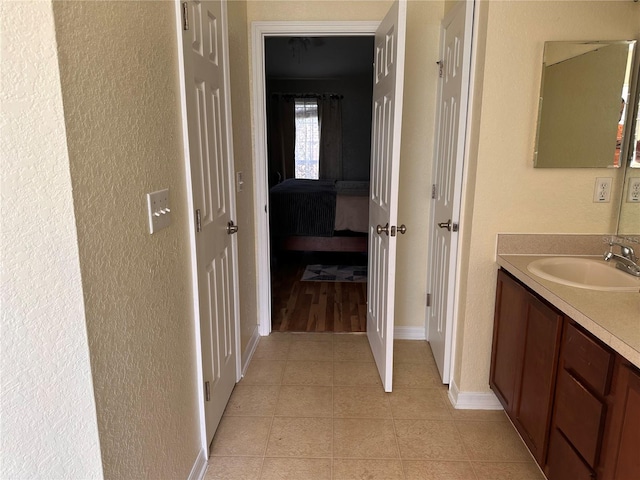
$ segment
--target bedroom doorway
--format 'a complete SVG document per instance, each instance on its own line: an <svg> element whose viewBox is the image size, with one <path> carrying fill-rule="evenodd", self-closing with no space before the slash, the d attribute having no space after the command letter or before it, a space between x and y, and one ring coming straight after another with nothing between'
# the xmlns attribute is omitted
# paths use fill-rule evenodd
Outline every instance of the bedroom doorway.
<svg viewBox="0 0 640 480"><path fill-rule="evenodd" d="M266 36L264 44L264 68L268 150L266 164L268 189L271 326L272 331L323 332L366 332L368 198L371 149L371 126L374 37L370 35L353 35L309 36L291 35Z"/></svg>

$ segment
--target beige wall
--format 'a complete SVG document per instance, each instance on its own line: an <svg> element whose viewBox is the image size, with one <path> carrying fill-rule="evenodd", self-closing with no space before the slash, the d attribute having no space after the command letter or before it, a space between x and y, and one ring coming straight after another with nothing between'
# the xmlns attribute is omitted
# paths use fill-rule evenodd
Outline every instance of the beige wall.
<svg viewBox="0 0 640 480"><path fill-rule="evenodd" d="M589 39L612 40L624 38L637 38L640 34L640 4L629 2L496 2L482 2L488 19L484 26L486 38L486 58L479 79L483 84L480 113L477 109L471 132L477 143L473 147L472 157L470 194L465 201L466 219L472 218L462 245L465 261L461 282L463 292L454 378L462 391L488 391L488 380L496 269L494 261L496 233L501 232L561 233L610 233L615 231L616 203L594 204L592 198L595 178L599 176L615 177L614 196L620 193L620 171L600 169L532 169L532 157L535 135L543 47L546 40L574 40Z"/></svg>
<svg viewBox="0 0 640 480"><path fill-rule="evenodd" d="M180 117L176 31L173 2L62 2L53 3L70 165L93 380L105 478L187 478L201 448L198 409L194 327L193 323L185 178ZM169 187L172 219L171 226L152 235L148 231L145 193Z"/></svg>
<svg viewBox="0 0 640 480"><path fill-rule="evenodd" d="M0 6L2 107L0 144L2 177L1 240L2 317L0 390L2 398L0 432L1 450L0 479L98 479L103 478L83 302L76 228L74 221L72 195L51 2L2 2Z"/></svg>

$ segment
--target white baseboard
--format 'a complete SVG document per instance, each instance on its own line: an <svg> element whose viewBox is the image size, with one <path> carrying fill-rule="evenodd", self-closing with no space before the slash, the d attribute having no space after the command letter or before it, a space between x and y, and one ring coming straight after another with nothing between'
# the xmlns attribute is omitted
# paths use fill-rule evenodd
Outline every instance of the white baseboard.
<svg viewBox="0 0 640 480"><path fill-rule="evenodd" d="M465 392L459 391L455 381L451 380L448 393L449 399L454 407L454 408L459 409L484 410L502 410L503 408L499 401L493 392Z"/></svg>
<svg viewBox="0 0 640 480"><path fill-rule="evenodd" d="M394 339L401 340L426 340L425 329L424 327L410 327L394 326Z"/></svg>
<svg viewBox="0 0 640 480"><path fill-rule="evenodd" d="M205 454L204 450L200 450L190 473L187 480L200 480L204 479L206 472L208 464L207 463L207 458Z"/></svg>
<svg viewBox="0 0 640 480"><path fill-rule="evenodd" d="M242 356L242 362L241 373L243 378L249 365L251 359L257 347L259 340L260 336L259 329L258 325L256 325L246 348Z"/></svg>

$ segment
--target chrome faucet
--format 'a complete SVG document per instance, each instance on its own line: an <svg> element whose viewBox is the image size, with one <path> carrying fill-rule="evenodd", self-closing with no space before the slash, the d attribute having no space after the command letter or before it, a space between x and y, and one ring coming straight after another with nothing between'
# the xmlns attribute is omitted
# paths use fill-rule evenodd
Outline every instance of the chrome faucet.
<svg viewBox="0 0 640 480"><path fill-rule="evenodd" d="M637 262L638 260L632 247L613 241L609 241L609 250L605 253L603 257L605 261L615 260L617 268L634 276L640 277L640 266ZM615 246L619 247L620 251L619 254L612 252Z"/></svg>

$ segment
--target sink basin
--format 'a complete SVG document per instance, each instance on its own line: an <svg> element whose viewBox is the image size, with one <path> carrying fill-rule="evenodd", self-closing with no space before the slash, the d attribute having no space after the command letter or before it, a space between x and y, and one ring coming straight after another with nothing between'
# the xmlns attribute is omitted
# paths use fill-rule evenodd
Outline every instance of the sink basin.
<svg viewBox="0 0 640 480"><path fill-rule="evenodd" d="M564 285L592 290L626 292L640 292L640 279L615 268L615 263L593 258L575 257L545 257L532 261L527 267L530 272L542 278Z"/></svg>

